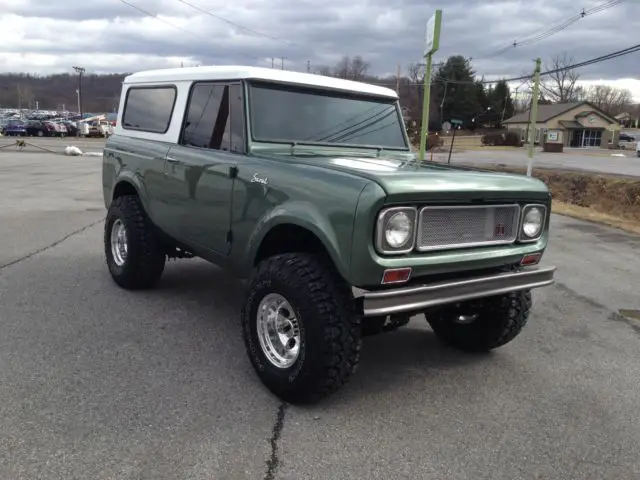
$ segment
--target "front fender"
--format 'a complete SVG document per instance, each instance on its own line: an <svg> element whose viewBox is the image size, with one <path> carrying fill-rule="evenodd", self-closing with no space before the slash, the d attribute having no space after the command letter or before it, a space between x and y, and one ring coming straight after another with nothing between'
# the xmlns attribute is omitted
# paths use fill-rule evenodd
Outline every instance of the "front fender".
<svg viewBox="0 0 640 480"><path fill-rule="evenodd" d="M246 272L250 271L261 244L268 233L275 227L279 225L293 225L306 229L317 237L328 253L338 271L345 279L349 279L349 270L351 255L351 239L353 228L353 215L356 205L350 211L344 210L342 214L334 214L333 218L328 218L315 204L304 201L292 201L277 206L269 211L260 219L248 240L244 255L245 263L244 268Z"/></svg>

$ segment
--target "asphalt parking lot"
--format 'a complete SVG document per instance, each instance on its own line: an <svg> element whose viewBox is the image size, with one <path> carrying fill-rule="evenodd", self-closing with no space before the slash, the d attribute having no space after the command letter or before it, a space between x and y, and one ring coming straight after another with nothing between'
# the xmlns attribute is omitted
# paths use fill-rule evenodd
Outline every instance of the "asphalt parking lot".
<svg viewBox="0 0 640 480"><path fill-rule="evenodd" d="M363 479L640 479L640 423L638 419L640 321L619 315L619 309L640 309L638 290L640 238L620 231L557 216L553 217L553 240L543 263L558 266L558 284L534 294L534 313L522 336L489 355L465 355L444 347L435 339L423 318L415 317L409 326L394 333L366 339L360 369L345 388L319 405L303 408L284 405L261 386L245 354L238 321L243 286L218 269L198 260L171 261L157 290L135 293L117 289L108 275L103 259L100 157L74 157L8 149L0 150L0 451L0 479ZM101 143L90 140L79 148L98 151ZM56 150L56 140L38 140Z"/></svg>

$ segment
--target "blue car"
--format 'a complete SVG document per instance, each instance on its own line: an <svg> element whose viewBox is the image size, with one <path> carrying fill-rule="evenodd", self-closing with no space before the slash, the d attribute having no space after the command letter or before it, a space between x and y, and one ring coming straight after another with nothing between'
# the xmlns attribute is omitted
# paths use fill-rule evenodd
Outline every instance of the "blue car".
<svg viewBox="0 0 640 480"><path fill-rule="evenodd" d="M24 123L20 122L15 122L13 123L9 123L4 126L2 133L6 136L27 136L27 131Z"/></svg>

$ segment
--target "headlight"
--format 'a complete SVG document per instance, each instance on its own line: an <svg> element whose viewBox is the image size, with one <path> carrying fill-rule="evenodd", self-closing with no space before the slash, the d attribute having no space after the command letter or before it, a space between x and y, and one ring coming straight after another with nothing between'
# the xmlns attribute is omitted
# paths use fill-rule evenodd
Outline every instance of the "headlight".
<svg viewBox="0 0 640 480"><path fill-rule="evenodd" d="M406 253L412 250L414 246L415 234L415 223L417 215L417 209L408 207L394 207L382 211L379 215L377 223L376 240L376 247L379 252L385 254L397 254Z"/></svg>
<svg viewBox="0 0 640 480"><path fill-rule="evenodd" d="M534 206L525 206L521 229L521 240L524 241L537 239L541 234L545 221L546 207L541 205Z"/></svg>
<svg viewBox="0 0 640 480"><path fill-rule="evenodd" d="M407 244L410 238L412 227L411 221L408 215L403 212L399 212L392 215L389 219L385 228L385 238L388 245L395 249L401 248Z"/></svg>

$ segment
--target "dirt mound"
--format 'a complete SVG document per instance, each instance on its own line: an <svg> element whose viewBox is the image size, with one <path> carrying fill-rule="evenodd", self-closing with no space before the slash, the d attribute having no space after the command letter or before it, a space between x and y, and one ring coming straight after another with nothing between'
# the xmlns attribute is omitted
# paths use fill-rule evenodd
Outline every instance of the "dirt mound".
<svg viewBox="0 0 640 480"><path fill-rule="evenodd" d="M543 181L549 188L555 201L584 208L634 222L640 223L640 179L636 178L610 175L560 170L533 169L533 176ZM495 165L489 169L512 173L523 174L522 169Z"/></svg>

